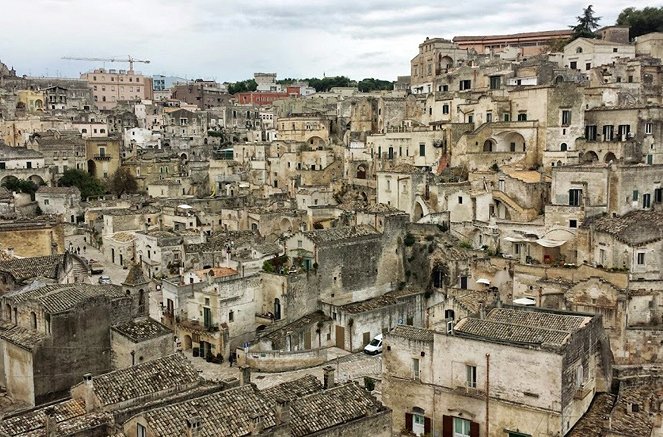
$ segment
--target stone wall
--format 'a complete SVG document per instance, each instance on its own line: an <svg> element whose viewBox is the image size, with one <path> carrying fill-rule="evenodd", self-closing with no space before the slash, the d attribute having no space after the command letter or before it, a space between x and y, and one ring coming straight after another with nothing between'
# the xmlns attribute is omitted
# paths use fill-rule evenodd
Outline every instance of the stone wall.
<svg viewBox="0 0 663 437"><path fill-rule="evenodd" d="M256 370L262 372L283 372L307 368L321 365L329 360L328 352L328 348L304 351L293 351L289 352L285 351L245 352L244 349L237 349L238 365L247 365Z"/></svg>
<svg viewBox="0 0 663 437"><path fill-rule="evenodd" d="M0 227L0 245L4 248L13 248L16 255L24 257L31 257L52 255L53 245L51 244L56 243L55 249L57 253L61 253L65 250L64 243L64 233L62 224L44 225L9 225Z"/></svg>
<svg viewBox="0 0 663 437"><path fill-rule="evenodd" d="M156 359L166 356L174 352L174 346L173 335L169 333L164 335L137 343L128 338L115 330L110 330L111 346L111 361L113 370L128 368L146 361L150 361Z"/></svg>

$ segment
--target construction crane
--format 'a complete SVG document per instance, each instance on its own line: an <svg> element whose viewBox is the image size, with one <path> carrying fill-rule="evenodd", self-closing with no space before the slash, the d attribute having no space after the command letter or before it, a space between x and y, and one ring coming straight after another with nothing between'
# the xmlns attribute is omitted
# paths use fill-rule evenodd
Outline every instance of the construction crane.
<svg viewBox="0 0 663 437"><path fill-rule="evenodd" d="M129 56L126 58L106 58L84 57L64 57L61 59L68 60L93 61L112 62L125 62L129 63L129 71L133 71L133 66L134 62L141 63L149 64L151 62L148 60L139 60Z"/></svg>

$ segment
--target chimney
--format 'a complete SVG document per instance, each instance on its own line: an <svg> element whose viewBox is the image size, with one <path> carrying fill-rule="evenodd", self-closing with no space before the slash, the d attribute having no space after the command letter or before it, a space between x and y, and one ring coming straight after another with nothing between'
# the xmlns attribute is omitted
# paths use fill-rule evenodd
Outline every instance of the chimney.
<svg viewBox="0 0 663 437"><path fill-rule="evenodd" d="M85 373L83 377L83 381L85 385L92 388L93 386L93 377L91 373Z"/></svg>
<svg viewBox="0 0 663 437"><path fill-rule="evenodd" d="M246 385L251 383L251 370L250 366L246 365L240 367L241 372L241 376L240 385Z"/></svg>
<svg viewBox="0 0 663 437"><path fill-rule="evenodd" d="M333 366L327 366L323 367L323 369L324 374L323 375L323 385L324 389L329 389L334 387L335 385L335 370Z"/></svg>
<svg viewBox="0 0 663 437"><path fill-rule="evenodd" d="M251 435L258 435L262 433L263 429L263 419L261 415L257 413L255 413L251 415Z"/></svg>
<svg viewBox="0 0 663 437"><path fill-rule="evenodd" d="M200 436L202 425L202 419L198 416L193 416L186 419L187 426L187 430L186 437L196 437Z"/></svg>
<svg viewBox="0 0 663 437"><path fill-rule="evenodd" d="M288 424L290 421L290 401L285 399L277 399L276 413L277 423L282 424Z"/></svg>
<svg viewBox="0 0 663 437"><path fill-rule="evenodd" d="M93 377L91 373L86 373L83 377L82 391L82 395L85 406L87 412L91 412L95 410L97 402L96 401L96 397L94 391Z"/></svg>
<svg viewBox="0 0 663 437"><path fill-rule="evenodd" d="M59 428L57 422L55 418L55 411L53 407L49 407L44 410L45 418L45 437L57 437L59 434Z"/></svg>

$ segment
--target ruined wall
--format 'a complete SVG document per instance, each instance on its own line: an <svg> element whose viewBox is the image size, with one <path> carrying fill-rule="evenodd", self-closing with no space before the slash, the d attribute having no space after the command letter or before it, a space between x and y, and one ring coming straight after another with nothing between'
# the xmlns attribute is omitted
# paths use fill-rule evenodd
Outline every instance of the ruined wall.
<svg viewBox="0 0 663 437"><path fill-rule="evenodd" d="M14 253L19 256L26 257L46 256L52 254L52 243L57 244L56 249L58 253L63 253L64 249L64 233L63 226L60 224L52 227L31 228L7 226L7 228L0 228L0 245L5 248L14 247Z"/></svg>

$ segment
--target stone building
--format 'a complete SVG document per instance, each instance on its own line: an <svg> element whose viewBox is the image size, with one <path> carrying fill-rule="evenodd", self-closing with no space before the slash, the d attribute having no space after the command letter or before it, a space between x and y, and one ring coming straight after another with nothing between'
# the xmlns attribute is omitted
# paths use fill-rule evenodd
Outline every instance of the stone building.
<svg viewBox="0 0 663 437"><path fill-rule="evenodd" d="M171 98L176 99L198 107L199 109L204 110L225 105L230 101L231 95L219 84L213 81L198 80L185 84L180 84L174 85L171 89Z"/></svg>
<svg viewBox="0 0 663 437"><path fill-rule="evenodd" d="M572 70L591 70L591 68L609 64L618 58L631 58L635 57L636 49L634 45L627 43L597 39L577 38L564 47L563 64Z"/></svg>
<svg viewBox="0 0 663 437"><path fill-rule="evenodd" d="M0 281L2 292L8 292L22 286L26 285L34 280L51 280L57 284L82 283L88 283L90 282L88 265L78 255L68 252L63 253L65 254L36 257L16 258L8 260L0 261Z"/></svg>
<svg viewBox="0 0 663 437"><path fill-rule="evenodd" d="M81 79L87 82L92 91L94 102L98 109L106 110L114 108L121 102L126 101L133 101L148 100L152 99L152 78L133 71L134 70L95 69L93 71L81 74Z"/></svg>
<svg viewBox="0 0 663 437"><path fill-rule="evenodd" d="M86 170L87 166L85 148L85 142L77 132L73 131L52 131L40 132L36 133L31 136L27 146L28 148L39 151L44 157L44 165L48 167L54 173L53 177L56 182L63 174L68 169Z"/></svg>
<svg viewBox="0 0 663 437"><path fill-rule="evenodd" d="M62 222L51 216L44 216L34 219L22 219L7 221L0 221L0 243L3 247L12 248L15 255L26 257L46 256L64 252L65 248L64 239L64 229Z"/></svg>
<svg viewBox="0 0 663 437"><path fill-rule="evenodd" d="M117 171L120 166L121 155L120 152L120 139L111 137L90 137L85 140L85 154L87 161L87 172L92 176L99 179L104 179L110 177Z"/></svg>
<svg viewBox="0 0 663 437"><path fill-rule="evenodd" d="M0 344L3 360L0 384L5 387L11 397L33 405L57 399L86 372L101 373L111 370L110 328L113 324L129 321L136 315L134 301L138 299L138 295L128 294L120 286L83 284L45 285L37 283L2 296L2 328L0 332Z"/></svg>
<svg viewBox="0 0 663 437"><path fill-rule="evenodd" d="M63 217L63 221L74 223L78 223L78 217L82 215L82 209L80 203L80 192L78 188L74 187L49 187L41 186L35 194L35 199L39 207L43 213L48 214L59 215Z"/></svg>
<svg viewBox="0 0 663 437"><path fill-rule="evenodd" d="M427 434L485 436L503 433L514 435L565 435L590 406L594 392L608 391L611 380L609 343L601 325L600 318L589 315L511 308L494 308L483 318L466 318L442 332L399 326L387 335L384 347L384 373L382 389L384 403L393 410L393 429L397 432L411 432L417 435ZM513 379L514 362L519 366L521 377Z"/></svg>
<svg viewBox="0 0 663 437"><path fill-rule="evenodd" d="M22 147L10 147L0 142L0 183L4 183L8 178L12 177L23 180L29 180L37 185L52 184L52 176L45 164L44 154L38 151Z"/></svg>

